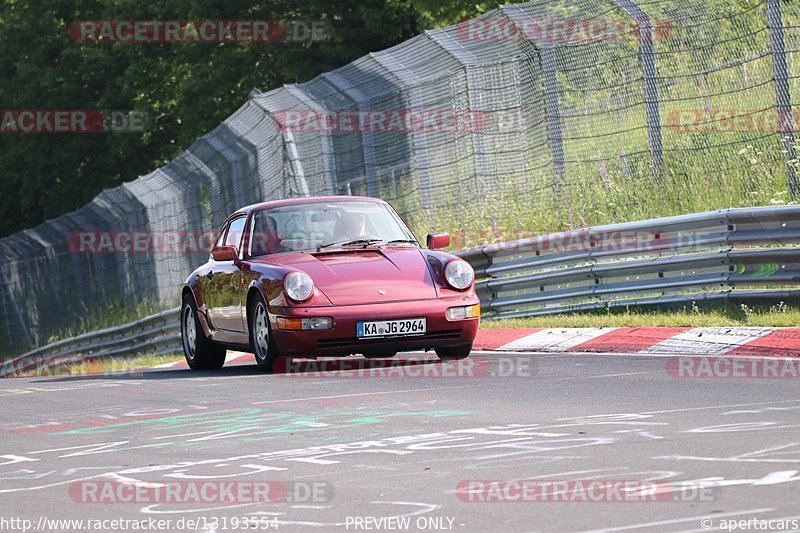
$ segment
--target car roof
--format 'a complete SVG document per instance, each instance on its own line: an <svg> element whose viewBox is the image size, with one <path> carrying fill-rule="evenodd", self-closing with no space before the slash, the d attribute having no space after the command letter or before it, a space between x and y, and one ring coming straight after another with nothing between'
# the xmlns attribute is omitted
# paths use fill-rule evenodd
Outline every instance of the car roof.
<svg viewBox="0 0 800 533"><path fill-rule="evenodd" d="M367 201L385 203L385 201L377 198L358 196L346 196L340 195L338 196L325 196L307 197L284 199L270 201L253 204L243 207L234 212L233 215L243 214L247 214L267 208L322 202Z"/></svg>

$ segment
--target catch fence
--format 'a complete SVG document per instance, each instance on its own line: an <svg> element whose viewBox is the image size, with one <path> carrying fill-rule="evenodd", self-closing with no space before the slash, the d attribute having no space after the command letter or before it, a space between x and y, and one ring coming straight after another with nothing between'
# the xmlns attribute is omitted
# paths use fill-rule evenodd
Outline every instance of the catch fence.
<svg viewBox="0 0 800 533"><path fill-rule="evenodd" d="M253 91L241 108L170 163L126 184L103 192L81 209L0 240L0 353L14 353L45 344L52 333L121 300L132 306L149 299L167 307L176 305L180 286L189 272L208 257L200 236L212 233L234 209L260 200L321 194L363 194L387 198L418 230L500 227L539 233L657 216L791 201L799 197L793 99L800 95L800 5L778 0L547 0L502 6L478 18L425 33L385 51L376 52L305 83L288 85L265 93ZM175 246L151 245L166 235ZM141 237L141 250L130 243Z"/></svg>

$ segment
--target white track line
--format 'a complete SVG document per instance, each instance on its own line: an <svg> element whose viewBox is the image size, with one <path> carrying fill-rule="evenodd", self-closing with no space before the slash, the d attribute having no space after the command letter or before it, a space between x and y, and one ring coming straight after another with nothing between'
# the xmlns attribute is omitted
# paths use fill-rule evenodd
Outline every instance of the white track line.
<svg viewBox="0 0 800 533"><path fill-rule="evenodd" d="M662 353L686 355L719 355L724 354L742 345L772 333L774 328L737 327L733 328L716 327L710 328L694 328L688 331L680 333L643 350L642 353Z"/></svg>
<svg viewBox="0 0 800 533"><path fill-rule="evenodd" d="M562 352L618 329L613 327L604 328L578 328L546 329L526 336L506 344L496 349L502 351L506 350L513 351L531 351L554 352Z"/></svg>

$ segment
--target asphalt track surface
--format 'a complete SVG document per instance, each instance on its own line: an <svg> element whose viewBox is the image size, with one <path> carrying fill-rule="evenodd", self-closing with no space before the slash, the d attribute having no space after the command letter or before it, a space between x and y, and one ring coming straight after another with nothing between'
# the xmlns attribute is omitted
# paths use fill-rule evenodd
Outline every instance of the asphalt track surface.
<svg viewBox="0 0 800 533"><path fill-rule="evenodd" d="M401 372L383 373L374 370L263 374L252 364L203 373L176 368L115 375L0 379L2 449L0 455L0 530L22 532L22 525L42 531L96 531L90 524L58 526L53 520L173 520L168 530L227 531L590 531L717 531L735 521L749 521L749 530L787 530L800 519L800 402L797 379L679 378L668 370L670 358L655 356L475 352L470 371L448 371L432 357L400 355ZM189 498L189 492L173 493L171 500L155 495L155 487L232 482L246 488L269 481L275 501L254 503L238 492L234 502ZM569 483L569 490L534 499L535 488L522 501L477 501L484 497L520 499L512 480L536 482L540 488L555 480ZM621 480L646 489L657 481L657 495L626 491L624 501L612 490ZM149 487L134 503L116 501L131 496L119 487ZM578 489L592 479L607 488L588 495ZM105 531L126 529L106 521Z"/></svg>

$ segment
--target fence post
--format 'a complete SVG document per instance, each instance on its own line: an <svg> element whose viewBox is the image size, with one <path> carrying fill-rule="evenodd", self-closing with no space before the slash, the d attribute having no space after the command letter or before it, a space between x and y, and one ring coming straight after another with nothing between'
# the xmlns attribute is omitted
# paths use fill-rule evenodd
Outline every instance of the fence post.
<svg viewBox="0 0 800 533"><path fill-rule="evenodd" d="M559 87L557 75L557 59L553 43L545 42L537 42L535 33L533 29L538 27L541 23L534 20L517 5L501 5L500 10L539 52L544 82L545 113L554 169L554 189L557 199L561 197L565 172L565 162L563 136L563 127L560 110Z"/></svg>
<svg viewBox="0 0 800 533"><path fill-rule="evenodd" d="M780 0L766 0L766 11L772 60L778 118L779 132L781 136L781 147L787 155L788 188L793 199L800 199L800 183L797 176L796 161L796 143L788 70L787 65L782 16Z"/></svg>
<svg viewBox="0 0 800 533"><path fill-rule="evenodd" d="M563 138L563 128L560 110L559 89L557 74L557 61L554 47L548 44L540 49L541 58L544 80L546 117L554 167L554 188L557 198L561 198L565 173L565 160Z"/></svg>
<svg viewBox="0 0 800 533"><path fill-rule="evenodd" d="M643 74L644 94L644 99L646 110L646 123L654 177L657 183L661 184L663 176L663 150L659 106L658 84L653 42L653 27L649 16L632 0L612 0L615 4L638 23L638 33Z"/></svg>
<svg viewBox="0 0 800 533"><path fill-rule="evenodd" d="M336 176L331 133L324 128L320 128L319 140L321 145L322 163L326 189L329 194L334 195L338 193L337 175ZM295 84L289 84L284 86L287 91L299 101L310 109L319 114L318 120L322 120L321 116L328 110L304 90L302 86Z"/></svg>
<svg viewBox="0 0 800 533"><path fill-rule="evenodd" d="M420 87L421 80L416 74L386 52L370 53L370 58L376 62L385 73L387 77L391 77L403 92L404 100L408 109L415 109L420 106L419 102L425 102ZM412 156L417 177L418 189L423 210L427 209L432 199L433 185L428 154L428 144L427 133L414 127L410 133L412 148ZM392 183L396 186L396 182L393 176Z"/></svg>
<svg viewBox="0 0 800 533"><path fill-rule="evenodd" d="M363 158L365 174L365 179L369 196L375 197L379 196L378 190L375 151L373 133L367 128L363 128L359 127L363 152ZM359 111L371 111L367 106L369 102L368 95L355 87L339 73L335 71L331 71L320 75L324 79L353 102Z"/></svg>
<svg viewBox="0 0 800 533"><path fill-rule="evenodd" d="M455 39L442 31L430 31L425 34L435 43L463 66L466 82L466 92L468 111L472 113L484 111L477 108L480 100L480 92L476 98L475 86L482 86L476 82L475 66L480 64L475 55ZM469 135L472 144L475 179L475 192L479 198L485 198L486 192L482 185L487 177L491 176L493 172L489 159L489 154L486 148L485 135L482 131L474 131ZM454 75L451 71L451 81Z"/></svg>
<svg viewBox="0 0 800 533"><path fill-rule="evenodd" d="M305 176L302 163L297 147L292 130L287 127L283 133L284 139L284 145L288 162L288 166L294 179L295 191L299 196L306 197L310 196L309 188Z"/></svg>

